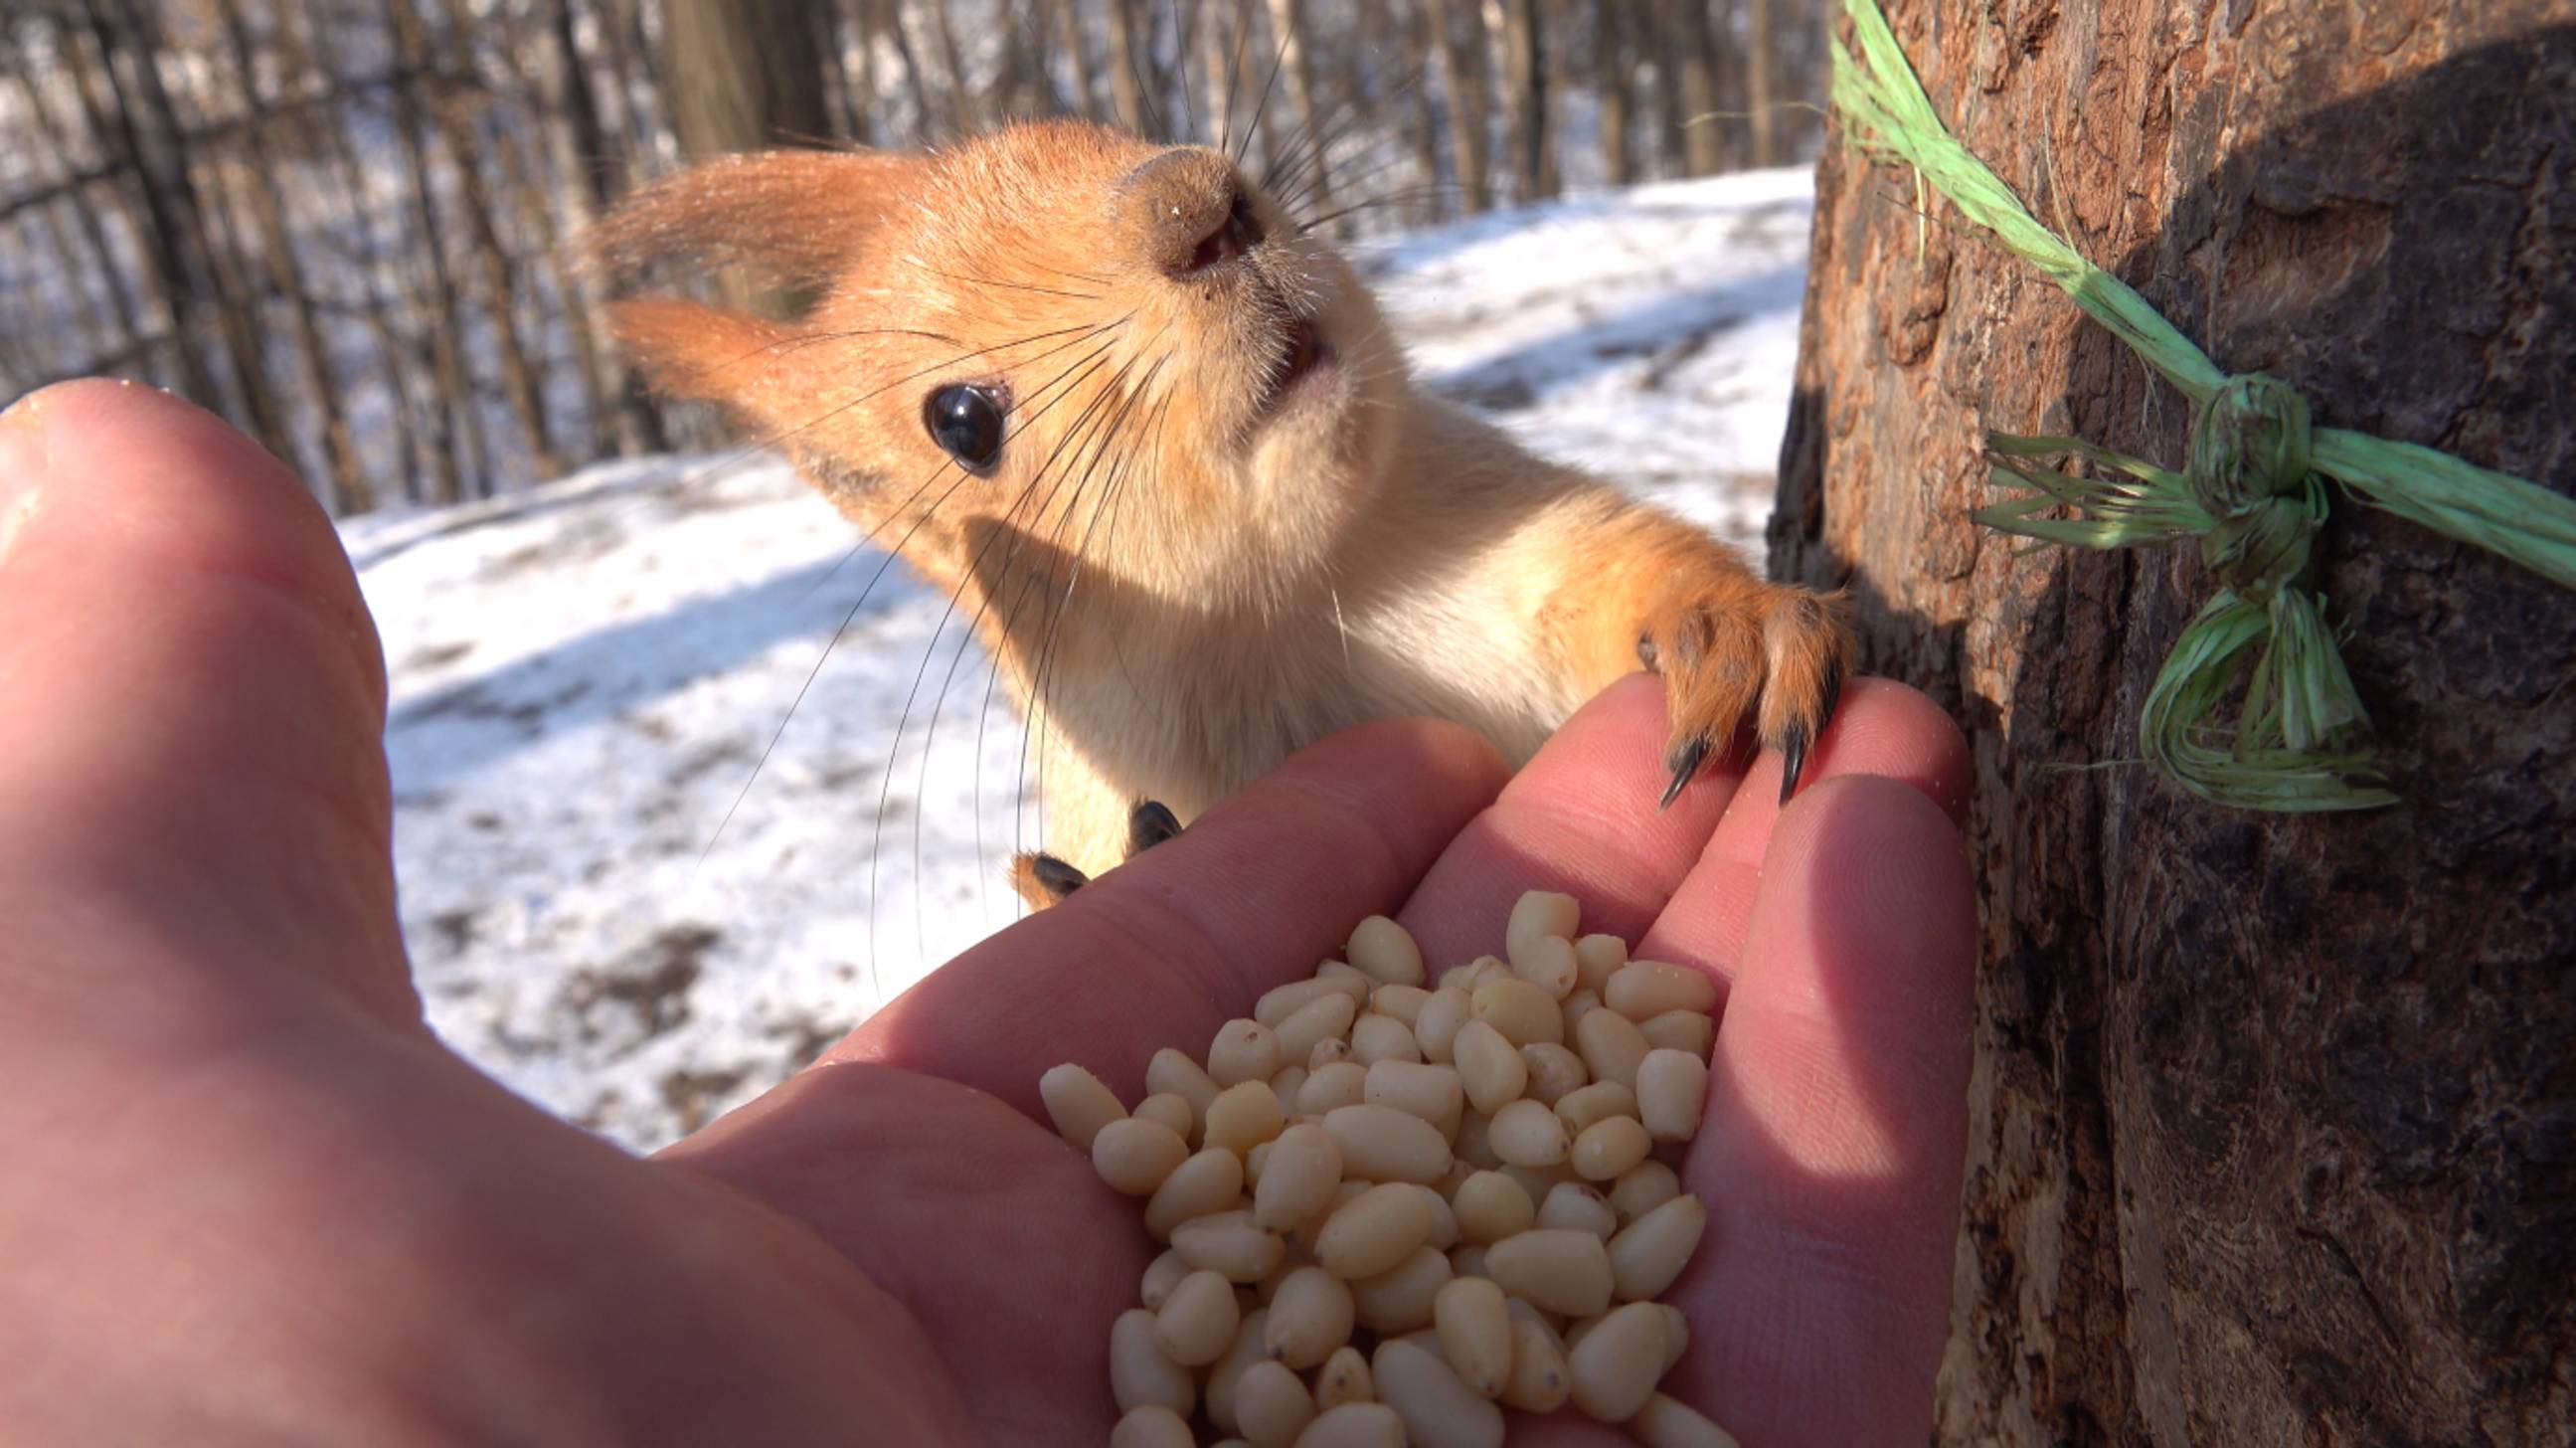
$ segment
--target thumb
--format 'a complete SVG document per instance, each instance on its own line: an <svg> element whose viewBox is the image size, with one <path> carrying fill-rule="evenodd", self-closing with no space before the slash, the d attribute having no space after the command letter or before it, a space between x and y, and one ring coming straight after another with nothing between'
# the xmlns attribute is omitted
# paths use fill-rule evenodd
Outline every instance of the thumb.
<svg viewBox="0 0 2576 1448"><path fill-rule="evenodd" d="M0 1034L53 1045L146 1037L241 1020L244 1012L320 993L384 1022L416 1024L420 1012L403 963L389 853L389 793L381 744L385 689L380 649L335 531L286 467L208 414L147 387L82 381L37 392L0 415L0 920Z"/></svg>

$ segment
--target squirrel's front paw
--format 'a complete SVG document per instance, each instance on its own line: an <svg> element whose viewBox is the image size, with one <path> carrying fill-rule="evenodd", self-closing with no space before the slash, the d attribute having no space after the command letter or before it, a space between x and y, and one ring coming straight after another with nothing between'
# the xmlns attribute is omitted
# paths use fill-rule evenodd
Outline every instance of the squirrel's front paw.
<svg viewBox="0 0 2576 1448"><path fill-rule="evenodd" d="M1750 591L1738 584L1717 597L1691 600L1641 630L1637 648L1640 663L1664 677L1672 730L1666 761L1673 774L1661 802L1667 807L1712 755L1723 753L1746 714L1758 705L1757 732L1761 743L1785 756L1781 800L1786 802L1799 780L1807 753L1831 716L1852 656L1852 638L1835 600L1792 586L1764 585Z"/></svg>

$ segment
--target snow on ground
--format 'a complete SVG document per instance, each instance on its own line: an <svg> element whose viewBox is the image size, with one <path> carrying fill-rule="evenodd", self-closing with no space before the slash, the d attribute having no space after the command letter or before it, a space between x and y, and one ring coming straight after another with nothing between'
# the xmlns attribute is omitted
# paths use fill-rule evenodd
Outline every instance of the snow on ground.
<svg viewBox="0 0 2576 1448"><path fill-rule="evenodd" d="M1034 842L1017 787L1021 730L953 620L933 645L945 601L852 540L851 530L774 462L717 457L605 464L559 484L463 508L358 519L343 531L385 641L394 701L388 728L405 930L432 1023L455 1048L545 1107L640 1149L665 1143L776 1081L935 965L1016 916L999 874L1010 850ZM1487 412L1540 451L1595 469L1752 547L1766 519L1793 365L1811 199L1807 174L1781 170L1597 196L1364 247L1359 254L1425 380Z"/></svg>

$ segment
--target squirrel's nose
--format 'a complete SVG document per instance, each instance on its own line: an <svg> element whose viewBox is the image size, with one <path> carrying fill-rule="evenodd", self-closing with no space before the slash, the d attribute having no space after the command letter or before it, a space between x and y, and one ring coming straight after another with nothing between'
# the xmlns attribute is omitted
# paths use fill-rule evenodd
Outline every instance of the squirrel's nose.
<svg viewBox="0 0 2576 1448"><path fill-rule="evenodd" d="M1263 240L1264 232L1239 174L1227 156L1209 149L1190 147L1171 149L1136 167L1122 182L1122 208L1147 262L1170 276L1187 276L1232 262Z"/></svg>

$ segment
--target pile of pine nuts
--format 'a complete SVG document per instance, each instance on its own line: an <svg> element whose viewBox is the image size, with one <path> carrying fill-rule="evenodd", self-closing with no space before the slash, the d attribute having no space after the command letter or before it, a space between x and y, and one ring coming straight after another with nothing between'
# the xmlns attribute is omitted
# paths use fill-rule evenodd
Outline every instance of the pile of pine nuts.
<svg viewBox="0 0 2576 1448"><path fill-rule="evenodd" d="M1396 921L1371 916L1313 978L1277 988L1215 1034L1203 1066L1178 1049L1161 1050L1146 1069L1147 1097L1130 1113L1091 1071L1070 1063L1045 1073L1040 1094L1056 1128L1116 1191L1144 1199L1144 1227L1166 1249L1143 1273L1140 1300L1109 1331L1116 1448L1187 1448L1211 1424L1223 1448L1491 1448L1504 1442L1504 1406L1542 1415L1568 1405L1655 1448L1735 1448L1722 1428L1656 1389L1689 1341L1684 1314L1655 1300L1682 1272L1706 1226L1703 1202L1681 1190L1673 1165L1701 1121L1714 1029L1715 984L1698 970L1629 958L1617 936L1578 935L1572 896L1532 891L1511 911L1505 960L1486 955L1429 983L1418 946Z"/></svg>

